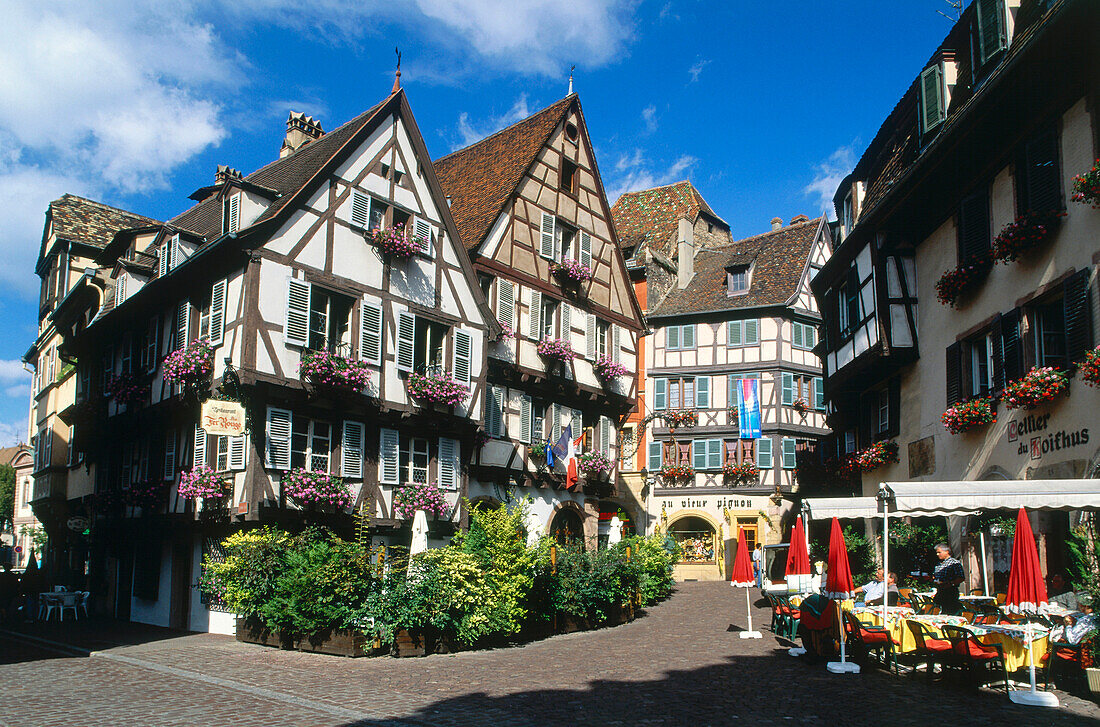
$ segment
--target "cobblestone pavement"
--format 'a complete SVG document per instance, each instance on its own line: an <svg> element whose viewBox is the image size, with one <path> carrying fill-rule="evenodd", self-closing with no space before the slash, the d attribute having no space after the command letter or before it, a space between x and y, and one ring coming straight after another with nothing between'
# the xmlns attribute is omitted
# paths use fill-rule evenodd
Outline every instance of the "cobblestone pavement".
<svg viewBox="0 0 1100 727"><path fill-rule="evenodd" d="M615 628L565 635L514 648L412 659L349 659L276 650L239 643L228 637L116 624L54 624L18 635L0 631L0 725L204 725L276 726L281 725L724 725L743 721L752 725L832 724L838 721L899 725L1100 725L1100 711L1094 703L1060 692L1063 706L1057 710L1018 707L1001 695L943 682L928 684L923 675L897 677L869 667L861 675L838 675L790 656L767 630L761 640L741 640L736 633L744 624L744 595L722 583L685 583L670 600L651 609L643 619ZM766 611L756 610L753 623L767 625Z"/></svg>

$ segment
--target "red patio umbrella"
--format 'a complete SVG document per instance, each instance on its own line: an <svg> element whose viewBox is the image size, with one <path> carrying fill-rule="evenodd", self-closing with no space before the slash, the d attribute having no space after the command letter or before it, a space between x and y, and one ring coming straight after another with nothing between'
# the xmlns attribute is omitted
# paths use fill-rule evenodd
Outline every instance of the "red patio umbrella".
<svg viewBox="0 0 1100 727"><path fill-rule="evenodd" d="M786 564L785 575L789 581L790 577L794 575L810 575L810 567L805 534L802 518L798 516L791 535Z"/></svg>
<svg viewBox="0 0 1100 727"><path fill-rule="evenodd" d="M844 600L851 598L854 592L854 585L850 568L846 543L838 520L835 516L832 520L828 558L828 566L826 584L823 594L830 598Z"/></svg>
<svg viewBox="0 0 1100 727"><path fill-rule="evenodd" d="M1036 612L1047 600L1047 592L1042 574L1032 528L1023 507L1018 510L1006 606L1012 612ZM1026 636L1029 655L1030 677L1030 692L1012 691L1009 695L1012 702L1036 706L1058 706L1058 699L1052 692L1037 692L1032 637L1032 627L1029 621Z"/></svg>
<svg viewBox="0 0 1100 727"><path fill-rule="evenodd" d="M739 528L738 542L737 549L730 581L730 585L734 587L740 587L745 589L748 626L747 630L741 632L740 638L761 638L761 634L757 631L753 631L751 620L751 606L749 592L749 588L755 584L746 537L743 528Z"/></svg>

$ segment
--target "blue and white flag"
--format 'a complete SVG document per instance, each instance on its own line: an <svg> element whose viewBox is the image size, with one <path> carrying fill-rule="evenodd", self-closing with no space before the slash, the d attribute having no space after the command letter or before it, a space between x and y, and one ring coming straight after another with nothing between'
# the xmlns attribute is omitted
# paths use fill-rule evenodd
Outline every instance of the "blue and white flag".
<svg viewBox="0 0 1100 727"><path fill-rule="evenodd" d="M740 379L738 389L738 408L740 431L740 439L755 439L761 437L761 416L759 396L759 379Z"/></svg>

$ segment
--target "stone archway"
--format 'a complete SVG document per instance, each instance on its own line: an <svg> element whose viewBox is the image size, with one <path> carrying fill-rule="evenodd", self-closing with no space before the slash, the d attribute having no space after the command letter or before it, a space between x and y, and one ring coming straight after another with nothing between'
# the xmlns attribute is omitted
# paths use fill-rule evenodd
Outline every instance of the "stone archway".
<svg viewBox="0 0 1100 727"><path fill-rule="evenodd" d="M674 539L680 547L681 553L680 561L674 566L674 577L678 580L722 580L725 576L722 549L724 545L722 525L708 513L701 510L681 510L673 514L668 521L666 534Z"/></svg>
<svg viewBox="0 0 1100 727"><path fill-rule="evenodd" d="M559 543L579 543L583 549L585 543L584 520L587 515L579 505L571 500L556 504L553 514L549 521L547 533Z"/></svg>

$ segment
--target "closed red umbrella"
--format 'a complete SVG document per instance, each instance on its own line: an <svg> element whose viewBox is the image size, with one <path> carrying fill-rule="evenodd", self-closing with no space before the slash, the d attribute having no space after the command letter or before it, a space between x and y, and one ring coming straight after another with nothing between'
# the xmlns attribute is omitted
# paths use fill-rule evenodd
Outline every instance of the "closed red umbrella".
<svg viewBox="0 0 1100 727"><path fill-rule="evenodd" d="M805 534L802 518L798 516L791 536L786 565L785 574L788 579L793 575L809 575L810 567Z"/></svg>
<svg viewBox="0 0 1100 727"><path fill-rule="evenodd" d="M823 594L830 598L845 600L851 598L854 592L854 585L850 568L846 543L838 520L835 516L832 520L828 558L828 566L826 584Z"/></svg>
<svg viewBox="0 0 1100 727"><path fill-rule="evenodd" d="M1022 507L1018 511L1009 582L1006 601L1007 608L1014 612L1035 612L1039 606L1046 603L1048 597L1040 566L1037 550L1031 526L1025 511Z"/></svg>
<svg viewBox="0 0 1100 727"><path fill-rule="evenodd" d="M761 638L760 632L753 630L751 620L751 606L749 592L749 588L755 584L747 542L743 528L739 528L737 551L730 581L731 586L744 588L746 596L746 607L748 628L740 633L740 638Z"/></svg>

